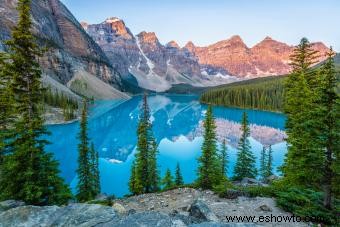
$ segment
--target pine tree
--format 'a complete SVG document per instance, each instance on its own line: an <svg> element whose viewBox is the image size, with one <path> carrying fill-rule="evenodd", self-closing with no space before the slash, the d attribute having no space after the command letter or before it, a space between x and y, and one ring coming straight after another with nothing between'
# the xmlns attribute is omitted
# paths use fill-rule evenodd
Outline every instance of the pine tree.
<svg viewBox="0 0 340 227"><path fill-rule="evenodd" d="M97 194L96 189L95 191L93 185L94 179L93 170L91 162L91 150L89 147L89 140L87 130L87 108L86 99L83 102L83 107L81 116L80 127L80 131L78 135L80 142L78 146L78 163L77 174L78 178L77 191L76 197L79 202L85 202L94 199Z"/></svg>
<svg viewBox="0 0 340 227"><path fill-rule="evenodd" d="M137 173L136 164L134 160L131 166L131 171L129 183L129 188L130 192L134 195L137 195L143 193L143 190L142 185L137 176Z"/></svg>
<svg viewBox="0 0 340 227"><path fill-rule="evenodd" d="M176 166L175 179L175 185L176 187L180 187L184 185L184 183L183 178L181 172L180 165L178 162Z"/></svg>
<svg viewBox="0 0 340 227"><path fill-rule="evenodd" d="M172 188L173 188L174 184L173 178L169 169L167 169L166 173L163 179L162 180L163 190L168 190Z"/></svg>
<svg viewBox="0 0 340 227"><path fill-rule="evenodd" d="M266 150L265 146L263 146L263 148L261 152L260 161L260 167L259 172L262 180L266 179L266 173L267 165Z"/></svg>
<svg viewBox="0 0 340 227"><path fill-rule="evenodd" d="M256 160L251 150L250 141L249 143L250 130L248 124L247 112L244 112L242 118L242 124L241 128L242 130L242 134L238 144L238 148L237 159L234 171L234 179L237 180L241 180L246 177L251 178L256 178L257 174L257 171L255 166Z"/></svg>
<svg viewBox="0 0 340 227"><path fill-rule="evenodd" d="M96 151L93 143L91 143L90 156L91 172L93 181L92 186L94 194L96 195L100 194L101 190L100 181L99 162L99 153Z"/></svg>
<svg viewBox="0 0 340 227"><path fill-rule="evenodd" d="M198 158L199 164L198 169L198 173L197 186L206 189L211 189L215 186L219 184L223 178L221 174L220 167L220 163L218 159L216 140L216 135L215 128L216 128L211 106L209 106L207 110L205 119L204 124L204 141L202 147L202 155Z"/></svg>
<svg viewBox="0 0 340 227"><path fill-rule="evenodd" d="M66 203L71 196L70 191L59 176L58 164L53 158L52 154L45 151L45 145L49 142L42 138L48 134L47 130L44 126L44 122L41 111L43 103L42 97L45 91L42 87L41 80L41 71L37 59L41 52L31 31L32 23L30 15L31 0L18 0L19 20L12 33L12 39L6 43L9 49L9 60L5 65L5 70L8 77L7 83L5 87L10 89L11 108L9 114L13 120L10 125L13 129L13 133L9 139L9 152L5 155L1 170L0 189L1 199L9 199L22 200L29 204L37 205L56 204L61 204Z"/></svg>
<svg viewBox="0 0 340 227"><path fill-rule="evenodd" d="M220 153L221 167L221 172L222 176L226 177L227 175L227 170L228 156L227 151L226 140L224 139L222 143L222 148Z"/></svg>
<svg viewBox="0 0 340 227"><path fill-rule="evenodd" d="M265 178L267 178L272 175L273 175L273 154L272 156L273 151L271 145L270 145L268 149L268 152L266 156L267 158L266 157L265 173Z"/></svg>
<svg viewBox="0 0 340 227"><path fill-rule="evenodd" d="M322 173L321 169L324 163L324 159L322 150L318 144L318 140L314 134L316 125L314 113L312 113L315 106L314 102L317 97L316 86L317 88L317 76L315 70L311 67L315 62L317 56L317 52L315 52L307 39L303 38L291 57L293 71L289 76L285 85L285 112L287 116L286 126L288 149L282 171L286 180L289 184L308 187L318 188L321 183Z"/></svg>
<svg viewBox="0 0 340 227"><path fill-rule="evenodd" d="M315 104L316 107L313 113L314 119L316 120L315 125L317 126L316 133L320 141L320 146L323 148L325 159L323 170L323 176L322 187L324 191L324 206L329 209L332 207L332 197L334 197L334 193L340 194L340 190L338 186L340 178L340 100L339 93L336 92L337 86L337 80L333 57L334 53L331 49L328 55L328 59L325 64L321 67L321 71L318 83L318 98Z"/></svg>
<svg viewBox="0 0 340 227"><path fill-rule="evenodd" d="M150 121L150 112L149 107L147 101L147 97L146 92L143 97L143 101L142 110L139 121L137 132L137 148L135 168L136 168L134 177L137 179L130 179L130 182L138 182L138 189L133 192L144 193L154 192L159 190L159 175L157 167L157 155L158 153L156 140L154 139L152 131L152 125Z"/></svg>

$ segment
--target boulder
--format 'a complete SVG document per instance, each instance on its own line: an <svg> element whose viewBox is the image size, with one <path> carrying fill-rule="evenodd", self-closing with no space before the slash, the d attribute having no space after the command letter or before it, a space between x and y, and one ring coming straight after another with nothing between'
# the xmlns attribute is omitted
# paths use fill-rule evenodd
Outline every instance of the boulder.
<svg viewBox="0 0 340 227"><path fill-rule="evenodd" d="M117 203L114 203L112 207L118 214L123 215L127 213L127 211L124 206L119 203L115 202Z"/></svg>
<svg viewBox="0 0 340 227"><path fill-rule="evenodd" d="M220 198L221 197L228 199L235 199L239 197L240 196L244 196L247 194L239 190L229 189L226 190L226 191L220 194Z"/></svg>
<svg viewBox="0 0 340 227"><path fill-rule="evenodd" d="M256 211L260 211L271 212L273 211L272 208L271 209L268 205L264 204L262 205L257 208L256 207Z"/></svg>
<svg viewBox="0 0 340 227"><path fill-rule="evenodd" d="M188 225L185 225L182 221L178 219L159 212L150 211L148 212L137 213L127 216L126 216L119 220L114 220L110 222L104 223L97 226L106 227L129 227L150 226L171 227L185 227Z"/></svg>
<svg viewBox="0 0 340 227"><path fill-rule="evenodd" d="M11 209L0 214L0 227L5 226L23 226L27 227L44 226L80 226L85 227L89 226L94 226L98 224L108 222L117 219L117 216L115 212L111 207L98 205L94 204L73 204L68 206L63 207L51 206L40 207L36 206L24 206Z"/></svg>
<svg viewBox="0 0 340 227"><path fill-rule="evenodd" d="M11 200L8 200L0 202L0 212L1 212L14 208L22 206L26 205L25 204L25 203L21 201Z"/></svg>
<svg viewBox="0 0 340 227"><path fill-rule="evenodd" d="M189 211L189 215L194 218L195 218L201 222L207 221L218 222L219 220L216 216L205 203L201 200L196 200L190 207Z"/></svg>
<svg viewBox="0 0 340 227"><path fill-rule="evenodd" d="M270 183L278 179L279 179L279 177L275 175L271 175L267 177L264 182L266 183Z"/></svg>
<svg viewBox="0 0 340 227"><path fill-rule="evenodd" d="M256 179L250 178L245 177L245 178L242 179L241 184L242 186L253 185L262 185L262 183Z"/></svg>

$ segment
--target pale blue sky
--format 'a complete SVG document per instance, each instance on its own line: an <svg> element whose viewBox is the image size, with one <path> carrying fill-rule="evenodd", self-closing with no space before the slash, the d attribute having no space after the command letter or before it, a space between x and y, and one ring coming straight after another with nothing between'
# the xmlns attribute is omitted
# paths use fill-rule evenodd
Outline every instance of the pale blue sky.
<svg viewBox="0 0 340 227"><path fill-rule="evenodd" d="M163 44L173 39L182 46L189 40L200 46L208 45L220 40L229 38L236 34L240 35L248 46L250 47L262 40L266 35L292 45L298 43L301 38L305 36L311 41L322 41L328 46L332 45L336 51L340 53L340 0L62 0L78 20L90 23L99 23L112 16L121 17L134 34L144 31L154 31Z"/></svg>

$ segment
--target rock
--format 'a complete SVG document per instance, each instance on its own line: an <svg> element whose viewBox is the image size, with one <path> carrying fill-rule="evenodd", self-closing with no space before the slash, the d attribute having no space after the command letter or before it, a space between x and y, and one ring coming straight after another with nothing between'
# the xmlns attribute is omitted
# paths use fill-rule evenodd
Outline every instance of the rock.
<svg viewBox="0 0 340 227"><path fill-rule="evenodd" d="M25 203L21 201L11 200L8 200L0 202L0 212L1 212L14 208L22 206L26 205L25 204Z"/></svg>
<svg viewBox="0 0 340 227"><path fill-rule="evenodd" d="M127 212L124 206L119 203L114 203L112 207L118 214L122 215L127 213Z"/></svg>
<svg viewBox="0 0 340 227"><path fill-rule="evenodd" d="M261 225L258 225L250 223L235 223L231 224L225 223L217 223L206 222L202 223L189 225L189 227L256 227Z"/></svg>
<svg viewBox="0 0 340 227"><path fill-rule="evenodd" d="M227 189L223 194L222 192L220 196L227 199L235 199L239 197L240 196L245 196L245 193L241 191L232 189Z"/></svg>
<svg viewBox="0 0 340 227"><path fill-rule="evenodd" d="M130 227L149 226L170 227L184 227L188 226L186 225L179 219L175 218L159 212L141 212L143 213L138 213L127 216L118 221L113 220L115 221L108 222L100 225L98 226L107 227Z"/></svg>
<svg viewBox="0 0 340 227"><path fill-rule="evenodd" d="M272 207L271 209L268 205L264 204L264 205L259 206L261 207L256 208L256 211L261 211L272 212Z"/></svg>
<svg viewBox="0 0 340 227"><path fill-rule="evenodd" d="M114 220L118 220L115 211L111 207L98 205L94 204L73 204L68 206L63 207L51 206L40 207L34 206L24 206L11 209L0 214L0 226L23 226L27 227L44 226L80 226L85 227L90 226L94 226L98 224L108 222Z"/></svg>
<svg viewBox="0 0 340 227"><path fill-rule="evenodd" d="M271 175L267 177L264 182L266 183L270 183L278 179L279 179L279 177L275 175Z"/></svg>
<svg viewBox="0 0 340 227"><path fill-rule="evenodd" d="M262 183L256 179L250 178L245 177L245 178L242 179L241 184L241 185L245 186L250 185L261 185Z"/></svg>
<svg viewBox="0 0 340 227"><path fill-rule="evenodd" d="M134 209L130 209L127 211L127 215L131 215L136 213L136 210Z"/></svg>
<svg viewBox="0 0 340 227"><path fill-rule="evenodd" d="M98 201L104 201L109 199L109 196L108 195L104 193L105 194L100 194L95 197L95 200Z"/></svg>
<svg viewBox="0 0 340 227"><path fill-rule="evenodd" d="M189 215L203 222L204 221L211 221L215 222L220 220L216 217L216 216L202 200L196 200L190 207L189 211Z"/></svg>

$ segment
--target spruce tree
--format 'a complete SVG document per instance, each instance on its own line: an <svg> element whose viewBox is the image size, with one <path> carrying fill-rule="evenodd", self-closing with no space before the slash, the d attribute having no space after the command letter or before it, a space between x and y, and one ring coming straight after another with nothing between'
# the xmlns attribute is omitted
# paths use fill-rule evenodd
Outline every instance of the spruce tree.
<svg viewBox="0 0 340 227"><path fill-rule="evenodd" d="M222 143L222 147L220 153L221 168L221 172L222 176L226 177L227 175L227 170L228 156L227 152L226 139L224 139Z"/></svg>
<svg viewBox="0 0 340 227"><path fill-rule="evenodd" d="M337 81L336 72L334 64L334 53L331 49L328 54L328 58L324 65L321 67L321 71L318 83L318 99L315 104L316 107L313 113L314 119L316 120L315 125L317 126L316 131L320 142L320 146L323 148L325 159L323 170L322 188L324 192L324 206L329 209L332 207L332 201L335 194L340 195L339 183L340 177L340 103L340 98L339 93L336 92L338 79Z"/></svg>
<svg viewBox="0 0 340 227"><path fill-rule="evenodd" d="M131 171L129 183L129 188L130 192L134 195L137 195L143 193L143 190L142 185L137 176L137 170L135 161L134 160L131 166Z"/></svg>
<svg viewBox="0 0 340 227"><path fill-rule="evenodd" d="M87 104L85 99L83 102L83 107L81 116L80 127L80 131L78 135L78 138L80 142L78 146L78 162L77 175L78 179L77 188L77 192L76 197L79 202L85 202L94 199L97 194L96 189L95 191L93 185L94 179L93 170L91 162L91 150L89 147L89 141L87 129Z"/></svg>
<svg viewBox="0 0 340 227"><path fill-rule="evenodd" d="M315 63L317 52L313 50L312 46L307 39L303 38L291 57L293 72L289 75L285 85L285 112L287 117L286 126L288 149L282 171L288 184L300 186L317 188L320 186L322 178L322 171L320 171L324 162L324 158L322 150L318 143L318 139L315 133L316 121L312 110L316 107L314 103L317 97L316 86L317 88L317 75L315 71L311 66Z"/></svg>
<svg viewBox="0 0 340 227"><path fill-rule="evenodd" d="M166 173L163 179L162 180L163 190L168 190L174 187L174 183L173 178L169 169L167 169Z"/></svg>
<svg viewBox="0 0 340 227"><path fill-rule="evenodd" d="M138 190L135 190L135 194L137 191L139 194L143 193L147 193L154 192L159 190L159 175L157 165L157 158L158 150L156 141L153 136L152 129L152 125L150 121L150 112L147 100L147 94L145 93L143 97L143 101L141 114L140 114L137 132L137 149L135 167L135 180L131 179L130 178L130 182L138 181Z"/></svg>
<svg viewBox="0 0 340 227"><path fill-rule="evenodd" d="M99 153L96 151L93 143L91 143L90 154L91 173L93 181L92 184L93 191L95 195L96 195L100 194L101 190L100 181L99 162Z"/></svg>
<svg viewBox="0 0 340 227"><path fill-rule="evenodd" d="M273 175L273 151L271 145L270 145L267 152L268 152L266 156L266 160L265 173L265 178L269 177L269 176Z"/></svg>
<svg viewBox="0 0 340 227"><path fill-rule="evenodd" d="M183 178L181 172L180 165L178 162L176 166L175 179L175 185L176 187L180 187L184 185L184 183Z"/></svg>
<svg viewBox="0 0 340 227"><path fill-rule="evenodd" d="M202 155L198 159L199 164L198 167L198 177L196 182L198 187L205 189L210 189L222 182L223 176L222 178L220 167L220 163L218 159L216 140L215 123L211 106L209 106L207 110L205 119L204 124L204 141L202 147Z"/></svg>
<svg viewBox="0 0 340 227"><path fill-rule="evenodd" d="M43 97L45 90L42 86L41 81L41 71L37 59L41 52L31 31L32 23L30 15L31 0L18 0L19 21L12 31L12 39L7 42L9 53L9 60L5 65L5 70L8 77L5 87L10 89L10 98L12 103L9 115L13 120L10 126L14 132L9 139L8 150L4 158L1 170L0 191L2 199L9 199L22 200L29 204L37 205L56 204L61 204L66 203L71 196L70 191L59 176L58 163L53 159L53 155L45 151L45 145L49 142L44 138L48 133L44 125L41 111L43 103Z"/></svg>
<svg viewBox="0 0 340 227"><path fill-rule="evenodd" d="M264 180L266 177L267 161L266 149L264 145L263 148L261 152L260 159L260 167L259 171L261 179Z"/></svg>
<svg viewBox="0 0 340 227"><path fill-rule="evenodd" d="M237 159L234 171L234 180L241 180L246 177L251 178L256 178L257 174L257 171L255 166L256 162L255 156L253 154L251 150L251 148L249 140L250 132L247 114L248 113L244 112L242 118L242 126L241 124L242 134L238 144L238 148Z"/></svg>

